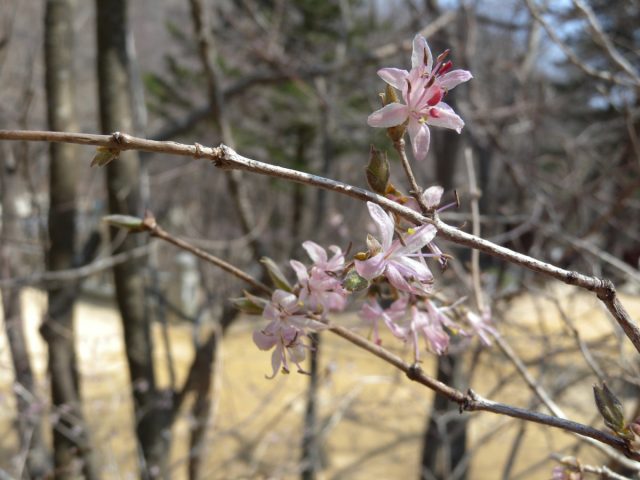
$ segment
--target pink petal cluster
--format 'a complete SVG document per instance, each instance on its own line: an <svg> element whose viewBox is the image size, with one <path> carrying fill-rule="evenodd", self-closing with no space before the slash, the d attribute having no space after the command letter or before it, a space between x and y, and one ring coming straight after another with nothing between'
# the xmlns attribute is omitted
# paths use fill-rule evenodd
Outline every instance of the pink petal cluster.
<svg viewBox="0 0 640 480"><path fill-rule="evenodd" d="M303 306L310 311L324 315L329 311L342 311L346 306L348 293L342 286L341 282L336 274L344 269L344 256L339 247L335 246L330 247L334 254L330 260L325 249L311 241L305 241L303 247L314 262L309 270L299 261L291 260L290 264L295 272L298 279L299 289L298 297Z"/></svg>
<svg viewBox="0 0 640 480"><path fill-rule="evenodd" d="M410 71L394 68L384 68L378 71L378 75L387 83L401 92L404 103L392 102L368 116L368 125L375 127L387 128L400 125L406 122L415 159L420 161L426 157L430 143L430 133L428 125L438 126L453 129L460 133L465 123L449 105L442 101L447 92L456 86L471 79L471 73L465 70L451 70L452 66L450 61L445 62L446 53L440 56L434 65L432 54L423 36L417 34L413 42L412 67Z"/></svg>
<svg viewBox="0 0 640 480"><path fill-rule="evenodd" d="M254 331L253 336L254 343L262 350L269 350L275 347L271 359L273 373L266 378L273 378L281 368L284 373L290 373L289 360L297 366L299 372L305 373L299 363L305 359L307 346L301 341L306 335L306 329L318 330L326 327L322 323L309 319L302 310L302 306L297 296L283 290L276 290L272 296L271 302L266 305L262 316L271 322L263 329Z"/></svg>
<svg viewBox="0 0 640 480"><path fill-rule="evenodd" d="M307 348L312 348L302 342L308 330L316 331L327 327L324 323L311 319L309 314L320 314L324 316L328 311L341 311L346 307L348 293L342 286L338 276L344 268L344 255L336 245L329 248L334 254L330 259L325 249L313 242L309 241L303 243L303 247L314 263L309 269L299 261L291 260L290 263L298 279L294 293L276 289L263 311L263 317L271 322L263 329L254 331L253 340L259 349L270 350L275 347L271 358L273 371L269 378L273 378L281 368L284 373L290 373L289 362L293 362L301 373L305 373L299 363L305 358Z"/></svg>
<svg viewBox="0 0 640 480"><path fill-rule="evenodd" d="M371 217L377 228L379 235L379 240L370 236L368 242L371 255L367 260L355 260L355 267L360 276L368 280L372 280L382 275L386 277L393 286L402 291L419 295L424 295L430 292L433 277L421 253L421 249L432 241L436 234L436 228L431 225L424 225L417 228L412 232L400 239L393 240L395 225L393 218L378 205L371 202L366 202ZM417 256L419 260L411 258Z"/></svg>
<svg viewBox="0 0 640 480"><path fill-rule="evenodd" d="M360 316L363 320L371 325L373 332L373 341L380 346L381 343L378 324L381 319L397 338L403 338L404 333L397 323L405 316L408 302L408 296L403 296L391 304L390 308L384 309L375 298L370 298L364 303L360 312Z"/></svg>

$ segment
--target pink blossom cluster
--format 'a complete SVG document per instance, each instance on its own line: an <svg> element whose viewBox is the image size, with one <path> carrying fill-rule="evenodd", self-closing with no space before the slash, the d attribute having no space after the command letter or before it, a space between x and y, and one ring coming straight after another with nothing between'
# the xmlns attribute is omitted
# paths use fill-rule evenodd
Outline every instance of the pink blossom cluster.
<svg viewBox="0 0 640 480"><path fill-rule="evenodd" d="M330 246L334 256L329 258L325 249L311 241L305 241L303 247L313 262L310 268L296 260L291 260L290 264L298 279L297 284L288 291L281 289L275 290L270 302L266 303L262 316L271 322L265 328L254 331L253 338L255 343L261 350L269 350L275 347L271 360L273 371L269 378L273 378L281 368L287 374L290 370L290 362L294 363L300 372L305 373L300 363L306 357L306 349L313 347L303 341L309 331L319 331L327 326L317 319L325 319L327 312L340 312L346 307L348 291L343 288L340 277L344 268L345 259L341 249L336 246Z"/></svg>
<svg viewBox="0 0 640 480"><path fill-rule="evenodd" d="M398 226L391 215L376 204L368 202L367 207L377 230L377 237L369 234L367 240L368 251L356 254L354 262L346 266L344 254L338 246L329 247L333 254L330 259L325 249L311 241L304 242L303 246L313 263L308 267L296 260L291 260L290 264L297 277L297 283L287 290L280 288L275 290L270 301L264 301L262 315L269 322L266 327L256 330L253 336L254 341L261 350L273 350L271 379L280 371L288 373L292 362L300 372L305 373L300 364L305 358L307 349L314 347L306 340L310 331L318 331L328 327L324 321L328 313L342 311L346 308L350 291L343 286L349 271L354 271L370 287L369 294L360 311L361 318L371 329L374 342L381 344L379 324L383 323L395 337L412 346L416 362L420 359L419 338L423 337L429 350L438 355L446 353L449 346L451 334L468 336L475 332L486 346L491 344L491 335L498 334L491 325L489 311L479 315L469 311L455 314L458 305L440 306L432 297L434 278L425 260L437 254L423 253L423 249L440 251L433 243L436 231L432 225L424 225L400 235L396 233ZM395 300L385 308L377 293L383 284L388 284ZM459 324L465 322L464 328Z"/></svg>
<svg viewBox="0 0 640 480"><path fill-rule="evenodd" d="M254 332L254 341L261 350L272 350L272 378L280 371L288 374L292 363L304 374L301 364L310 348L309 333L327 328L327 313L344 311L350 297L366 297L359 314L370 329L373 342L381 344L380 324L384 325L394 337L411 346L416 362L420 357L420 338L424 339L428 350L438 355L448 352L451 334L469 337L475 333L483 344L490 345L492 336L498 335L491 324L490 311L474 313L461 306L462 300L449 305L436 298L433 275L427 263L431 257L445 268L447 257L434 242L437 232L434 225L406 226L376 203L367 202L367 209L376 231L366 237L366 251L357 253L349 263L338 246L330 246L331 258L324 248L311 241L304 242L303 247L313 262L308 266L298 260L291 260L290 265L298 281L292 286L271 261L270 272L275 274L277 288L268 302L248 295L245 300L270 323ZM463 70L453 70L446 52L438 57L435 62L424 38L418 34L413 41L412 67L410 71L392 68L381 69L377 74L391 86L401 91L404 103L393 101L369 116L368 123L372 126L389 128L399 126L408 130L416 160L427 156L430 140L428 125L444 126L460 132L465 122L442 100L449 90L471 78L471 74ZM427 213L435 213L449 206L439 207L444 189L437 186L428 188L418 200L405 196L389 184L388 166L383 160L368 173L376 179L377 191L392 200L419 211L421 205ZM367 293L362 295L356 293L366 289Z"/></svg>

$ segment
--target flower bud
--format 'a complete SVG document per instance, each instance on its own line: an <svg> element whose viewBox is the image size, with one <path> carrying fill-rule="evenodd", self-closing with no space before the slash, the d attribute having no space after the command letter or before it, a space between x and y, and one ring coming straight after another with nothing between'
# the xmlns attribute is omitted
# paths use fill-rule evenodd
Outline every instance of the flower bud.
<svg viewBox="0 0 640 480"><path fill-rule="evenodd" d="M618 437L632 439L633 435L625 424L623 407L621 403L604 382L601 387L593 386L595 401L597 407L604 420L606 426L610 428Z"/></svg>
<svg viewBox="0 0 640 480"><path fill-rule="evenodd" d="M389 181L390 172L388 159L386 153L378 150L372 145L370 149L370 153L369 162L366 169L366 175L367 181L371 189L376 193L383 195L386 193Z"/></svg>
<svg viewBox="0 0 640 480"><path fill-rule="evenodd" d="M252 298L244 297L230 298L229 301L240 311L252 315L261 315L264 310L264 305L257 302Z"/></svg>
<svg viewBox="0 0 640 480"><path fill-rule="evenodd" d="M131 232L141 232L146 229L144 224L143 219L134 216L115 214L103 217L103 221L108 224L114 227L122 228Z"/></svg>
<svg viewBox="0 0 640 480"><path fill-rule="evenodd" d="M355 269L351 269L347 274L343 282L343 288L351 292L355 292L360 291L365 289L369 286L369 282L358 274Z"/></svg>
<svg viewBox="0 0 640 480"><path fill-rule="evenodd" d="M260 261L266 268L269 275L275 287L279 289L283 290L287 292L292 292L293 288L282 271L276 264L273 260L267 257L263 257Z"/></svg>

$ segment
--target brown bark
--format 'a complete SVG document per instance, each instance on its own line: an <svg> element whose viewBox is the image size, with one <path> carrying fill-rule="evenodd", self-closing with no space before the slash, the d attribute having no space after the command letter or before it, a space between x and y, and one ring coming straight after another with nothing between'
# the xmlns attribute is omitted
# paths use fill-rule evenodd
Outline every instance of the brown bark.
<svg viewBox="0 0 640 480"><path fill-rule="evenodd" d="M152 342L150 332L150 322L146 315L143 271L145 259L134 259L114 267L114 279L117 301L123 323L125 347L135 405L136 433L142 456L140 465L143 478L151 478L163 473L166 467L166 444L161 435L164 425L160 413L152 359ZM97 0L98 77L101 127L104 132L127 131L132 130L133 122L130 79L128 73L128 55L126 45L127 23L126 0ZM107 168L107 184L110 213L140 216L140 160L137 152L129 151L120 153L120 159L111 163ZM111 236L116 253L129 251L139 246L143 238L135 235L121 239L117 230L111 229Z"/></svg>
<svg viewBox="0 0 640 480"><path fill-rule="evenodd" d="M98 478L92 458L87 429L82 416L73 324L73 307L77 291L77 282L72 282L48 290L48 310L41 329L43 335L48 344L49 354L48 368L51 381L51 398L57 420L53 423L54 477L62 479L77 478L80 468L85 478ZM57 131L77 131L74 106L73 43L73 8L71 0L47 0L45 15L45 52L47 107L49 129ZM49 246L47 254L47 267L50 272L75 267L75 207L77 176L79 167L75 145L50 144L50 203L48 227L49 231Z"/></svg>

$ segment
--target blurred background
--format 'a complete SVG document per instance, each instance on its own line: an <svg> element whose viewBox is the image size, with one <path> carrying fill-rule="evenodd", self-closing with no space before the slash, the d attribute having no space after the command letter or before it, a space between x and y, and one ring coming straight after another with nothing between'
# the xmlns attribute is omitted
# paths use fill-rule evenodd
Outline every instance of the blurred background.
<svg viewBox="0 0 640 480"><path fill-rule="evenodd" d="M269 380L270 355L255 348L250 334L263 320L239 315L226 299L242 295L244 284L169 244L108 229L100 219L109 213L140 215L149 209L164 229L260 277L260 256L269 255L288 272L288 258L308 259L299 244L307 239L362 250L368 222L365 206L346 197L266 177L223 173L204 160L128 151L104 169L88 168L96 148L2 141L0 145L0 283L3 326L0 345L0 478L414 478L439 479L550 478L557 453L634 476L635 466L567 434L486 413L465 413L330 333L321 333L308 367L312 376L293 374ZM91 133L120 131L147 138L213 146L223 142L245 156L366 187L364 172L371 144L388 151L394 184L408 191L396 154L383 129L368 128L365 118L379 107L384 84L375 72L382 67L410 68L411 39L421 31L435 55L449 48L454 67L470 70L475 77L445 97L466 122L463 134L433 128L430 156L415 167L420 184L445 187L444 204L460 197L460 207L441 214L450 223L470 232L470 201L479 198L482 237L561 267L613 279L634 319L640 315L640 107L639 103L640 3L636 0L607 1L269 0L214 1L100 0L93 2L0 0L0 129L54 130ZM463 391L470 387L488 398L548 413L538 394L543 388L568 417L604 429L593 403L591 385L605 379L622 400L630 419L640 414L638 363L622 333L594 297L483 255L482 285L505 344L486 348L476 341L460 340L441 358L425 353L423 369ZM454 259L446 271L437 273L442 292L453 298L472 296L469 251L439 242ZM358 301L351 311L332 320L369 335L357 318ZM411 352L386 334L382 345L410 360ZM469 151L478 182L472 185L464 151Z"/></svg>

